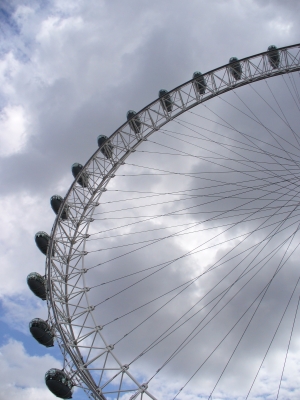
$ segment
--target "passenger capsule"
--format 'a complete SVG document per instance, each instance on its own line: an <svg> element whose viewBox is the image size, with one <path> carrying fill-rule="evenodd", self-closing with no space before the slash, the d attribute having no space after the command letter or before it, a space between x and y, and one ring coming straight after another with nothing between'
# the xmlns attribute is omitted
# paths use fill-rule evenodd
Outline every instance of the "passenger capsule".
<svg viewBox="0 0 300 400"><path fill-rule="evenodd" d="M35 241L37 246L41 252L45 255L47 255L48 248L50 243L50 236L46 233L42 231L40 231L35 234Z"/></svg>
<svg viewBox="0 0 300 400"><path fill-rule="evenodd" d="M270 64L273 69L277 69L279 67L280 61L280 57L279 52L276 46L275 45L271 45L268 47L268 51L271 52L267 54L268 60Z"/></svg>
<svg viewBox="0 0 300 400"><path fill-rule="evenodd" d="M29 329L32 335L38 342L46 347L53 347L54 345L54 336L52 332L50 327L47 322L39 318L36 318L29 322Z"/></svg>
<svg viewBox="0 0 300 400"><path fill-rule="evenodd" d="M242 68L240 63L236 57L231 57L229 61L230 64L232 64L230 67L230 72L234 79L237 80L241 79L242 72Z"/></svg>
<svg viewBox="0 0 300 400"><path fill-rule="evenodd" d="M194 82L194 86L197 92L202 95L203 94L205 93L206 89L206 82L204 77L201 72L197 71L193 73L193 79L197 78Z"/></svg>
<svg viewBox="0 0 300 400"><path fill-rule="evenodd" d="M130 109L127 113L127 121L129 121L130 128L137 134L138 133L140 133L141 127L141 122L139 116L137 116L135 111L131 110Z"/></svg>
<svg viewBox="0 0 300 400"><path fill-rule="evenodd" d="M171 112L173 107L173 103L171 99L171 97L167 90L163 89L162 88L159 92L159 94L160 102L163 108L166 112Z"/></svg>
<svg viewBox="0 0 300 400"><path fill-rule="evenodd" d="M86 172L83 172L77 182L78 182L78 184L85 188L88 186L88 176ZM72 173L74 177L75 178L76 178L78 174L82 171L83 167L82 165L78 163L74 163L72 166Z"/></svg>
<svg viewBox="0 0 300 400"><path fill-rule="evenodd" d="M27 277L27 283L32 292L38 297L42 299L42 300L46 300L46 284L45 279L41 275L36 272L31 272Z"/></svg>
<svg viewBox="0 0 300 400"><path fill-rule="evenodd" d="M103 155L108 159L112 158L113 146L106 136L102 135L99 135L97 139L98 145L100 148L105 142L105 144L100 150Z"/></svg>
<svg viewBox="0 0 300 400"><path fill-rule="evenodd" d="M45 382L49 390L56 396L63 399L71 399L72 397L73 390L73 386L72 382L68 376L64 371L55 368L51 368L53 369L48 370L45 375Z"/></svg>
<svg viewBox="0 0 300 400"><path fill-rule="evenodd" d="M61 196L57 195L53 195L50 200L50 203L53 210L56 215L57 215L63 202L63 198ZM66 204L61 214L61 219L63 220L67 220L68 218L68 207Z"/></svg>

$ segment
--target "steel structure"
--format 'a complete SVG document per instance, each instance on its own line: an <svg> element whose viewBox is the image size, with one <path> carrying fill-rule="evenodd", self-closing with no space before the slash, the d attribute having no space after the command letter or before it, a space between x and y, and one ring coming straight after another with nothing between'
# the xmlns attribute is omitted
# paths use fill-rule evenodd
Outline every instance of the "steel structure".
<svg viewBox="0 0 300 400"><path fill-rule="evenodd" d="M49 314L49 322L53 327L65 361L64 367L74 384L83 388L90 398L103 400L107 397L119 399L124 393L130 393L130 399L147 398L155 399L145 383L141 382L130 373L130 368L120 360L101 326L93 316L94 305L90 304L88 295L89 289L85 282L85 257L86 253L85 246L94 211L111 178L140 144L166 124L183 113L200 104L233 89L267 78L300 70L300 44L277 49L280 59L278 66L270 63L269 52L264 52L239 60L242 72L240 78L232 73L233 64L228 64L203 74L205 82L205 90L199 91L196 77L168 92L172 103L172 110L164 105L160 98L149 104L119 128L109 137L111 157L107 158L102 151L104 144L92 155L68 191L52 228L50 245L46 259L47 299ZM78 181L83 174L88 175L88 183L86 187L79 185ZM68 207L68 219L62 219L61 215L65 206ZM99 378L96 382L94 370L96 370ZM138 129L132 122L139 123Z"/></svg>

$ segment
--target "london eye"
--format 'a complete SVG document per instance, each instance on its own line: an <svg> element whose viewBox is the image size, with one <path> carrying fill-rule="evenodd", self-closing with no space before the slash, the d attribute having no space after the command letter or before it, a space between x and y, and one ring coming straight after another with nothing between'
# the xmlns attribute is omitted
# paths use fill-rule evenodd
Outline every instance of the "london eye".
<svg viewBox="0 0 300 400"><path fill-rule="evenodd" d="M88 161L75 162L71 169L74 181L66 194L54 194L49 201L56 216L51 232L38 232L35 237L36 245L45 256L45 277L33 272L27 278L29 287L48 307L48 321L35 318L29 325L33 338L46 347L59 346L64 360L63 370L53 368L46 372L45 381L49 389L60 398L72 398L73 387L82 388L89 399L172 399L253 398L266 393L273 398L280 398L281 389L288 383L300 296L299 247L299 219L300 139L299 122L300 100L299 74L300 66L300 44L281 48L271 45L266 52L240 59L231 56L229 63L208 72L195 71L190 80L171 90L160 89L157 99L139 111L128 110L124 124L110 135L101 131L95 134L95 152ZM264 379L272 382L268 388L261 386Z"/></svg>

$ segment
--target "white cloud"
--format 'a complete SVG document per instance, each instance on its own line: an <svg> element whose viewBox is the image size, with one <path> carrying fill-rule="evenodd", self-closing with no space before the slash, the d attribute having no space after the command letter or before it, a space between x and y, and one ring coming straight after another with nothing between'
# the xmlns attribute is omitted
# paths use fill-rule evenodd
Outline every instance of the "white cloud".
<svg viewBox="0 0 300 400"><path fill-rule="evenodd" d="M33 0L26 5L17 5L12 17L18 26L19 31L11 35L6 45L9 50L0 61L1 104L0 135L1 173L0 224L1 255L0 288L4 309L3 319L12 327L15 322L23 332L27 329L27 318L46 315L46 304L33 297L26 285L26 275L33 270L43 274L45 258L34 245L34 234L39 230L50 231L54 216L49 205L49 197L56 193L63 196L72 180L70 169L72 162L84 163L97 148L96 139L98 133L109 135L125 120L126 111L130 108L139 109L155 98L160 87L171 88L190 78L195 69L207 70L226 63L231 55L242 57L265 50L269 44L285 45L299 36L296 10L298 2L291 2L279 7L281 2L245 1L192 1L185 3L174 1L148 1L51 1L43 6ZM1 369L20 372L27 362L38 366L38 370L46 371L49 357L30 357L19 342L11 342L2 348ZM166 280L158 279L156 290L161 292L171 285L195 274L199 264L203 267L224 254L225 246L217 252L196 253L189 271L184 263ZM187 251L196 245L201 233L184 242L179 238L173 247L164 244L153 252L151 247L140 256L128 258L132 266L145 266L158 255L168 256L183 248ZM54 398L35 382L35 370L28 369L24 376L30 375L27 387L20 378L9 387L11 398ZM137 301L143 301L146 292L136 290L133 297L125 297L123 304L109 307L98 313L100 323L131 309ZM134 178L134 185L144 190L151 189L164 190L164 182L159 177L147 177ZM87 278L91 286L95 279L109 279L122 272L123 264L117 260L116 269L103 268ZM162 329L167 320L184 308L185 302L180 303L157 320L158 329ZM167 397L174 388L159 379L153 386L159 397ZM188 305L218 278L208 278L187 298ZM91 299L96 302L112 290L107 286L90 292ZM132 241L122 238L93 243L95 247L111 246ZM149 164L171 169L173 164L162 157L155 157ZM133 181L116 178L109 188L125 188ZM260 382L257 393L275 387L265 374L264 386ZM97 253L91 261L96 262L120 251ZM186 376L196 364L182 357L180 367L189 367ZM287 391L297 380L287 366L287 372L291 380L286 383ZM227 314L230 323L240 307L237 303ZM239 360L253 361L247 347ZM276 292L272 312L277 313L276 304L282 304L281 298ZM147 372L157 360L151 356L149 364L140 362ZM142 330L145 340L148 333L157 334L151 326ZM135 326L137 319L130 316L126 321L129 326ZM162 350L165 355L174 345L171 340ZM218 358L204 378L206 384L213 367L220 364ZM192 399L195 392L188 390L181 398ZM100 221L97 226L103 230L110 225L107 221ZM181 166L191 170L192 166L181 159ZM145 227L159 227L158 221L154 220ZM120 332L111 325L112 335L119 336ZM169 376L173 376L179 369L169 369ZM206 164L200 163L200 167L210 172ZM287 276L287 288L294 275ZM177 178L172 183L175 187L181 183ZM296 355L294 369L298 372L298 363ZM18 350L20 357L18 363L14 349ZM193 349L186 354L193 359ZM15 364L9 362L10 351ZM116 200L116 194L112 192L111 199ZM158 211L166 210L168 206L162 206ZM122 169L130 173L138 170ZM226 321L221 320L218 330ZM212 329L207 336L216 334ZM122 319L119 327L125 328ZM147 315L143 308L140 315ZM237 384L234 378L229 384ZM140 161L145 161L141 152ZM147 213L155 212L146 208ZM147 232L143 238L149 239Z"/></svg>
<svg viewBox="0 0 300 400"><path fill-rule="evenodd" d="M20 70L21 66L19 62L14 56L10 50L0 61L0 76L1 92L2 96L4 96L8 99L16 94L15 80L16 76Z"/></svg>
<svg viewBox="0 0 300 400"><path fill-rule="evenodd" d="M53 395L47 388L44 382L44 375L47 370L51 368L61 368L61 363L49 354L47 354L41 357L37 356L30 356L26 351L22 343L11 339L0 348L0 366L2 378L0 384L0 399L3 400L8 398L12 400L26 399L35 400L45 399L53 400Z"/></svg>
<svg viewBox="0 0 300 400"><path fill-rule="evenodd" d="M29 296L21 296L10 298L6 296L2 297L1 305L3 310L3 315L0 316L0 318L3 322L7 323L10 328L17 330L28 335L30 335L28 326L30 321L34 318L42 318L43 320L47 320L48 316L47 308L45 303L40 300L34 301L33 295ZM24 313L24 309L26 309L26 313Z"/></svg>
<svg viewBox="0 0 300 400"><path fill-rule="evenodd" d="M7 106L0 112L0 156L7 157L19 152L23 149L26 144L28 133L28 122L26 116L25 111L22 106Z"/></svg>
<svg viewBox="0 0 300 400"><path fill-rule="evenodd" d="M35 233L41 230L48 231L54 218L54 214L50 208L49 199L42 200L36 196L23 193L19 195L14 195L2 196L0 199L1 211L0 220L1 226L6 228L1 230L0 236L1 260L0 281L1 297L6 295L10 296L22 293L22 296L29 297L34 296L26 285L26 277L29 273L35 271L44 274L44 268L45 258L35 245L34 238ZM45 208L48 212L44 213Z"/></svg>

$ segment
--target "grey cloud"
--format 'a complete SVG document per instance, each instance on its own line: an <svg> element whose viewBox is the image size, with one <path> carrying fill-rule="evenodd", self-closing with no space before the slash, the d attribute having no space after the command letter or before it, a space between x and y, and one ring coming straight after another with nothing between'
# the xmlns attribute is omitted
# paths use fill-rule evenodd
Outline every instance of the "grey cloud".
<svg viewBox="0 0 300 400"><path fill-rule="evenodd" d="M10 49L19 63L6 80L15 90L3 93L3 102L22 105L28 114L30 134L23 152L1 159L2 196L22 196L27 193L36 195L33 204L24 206L24 215L30 215L35 206L37 211L20 233L24 248L14 261L20 264L19 271L42 270L44 258L36 254L32 234L40 224L41 229L50 231L54 217L48 203L51 195L58 190L64 195L72 181L70 165L77 161L83 164L97 148L96 137L101 133L108 136L124 122L128 108L138 110L156 98L159 88L170 89L190 79L195 70L207 71L227 62L230 56L235 55L240 58L266 50L269 44L284 45L298 38L296 3L272 4L262 7L249 2L235 7L229 2L190 2L184 5L180 2L139 2L133 0L129 2L104 2L100 5L81 2L60 7L51 2L41 11L35 2L26 4L37 12L18 21L21 35L7 43L5 49ZM179 202L119 212L113 210L180 198L172 196L162 196L116 203L107 202L142 196L144 194L117 192L112 190L134 190L144 192L165 192L209 186L209 182L173 176L168 181L153 168L171 171L204 172L233 185L241 175L237 173L219 176L218 172L225 168L191 157L179 157L147 153L142 151L175 152L165 147L156 145L153 141L196 155L210 156L209 149L230 156L231 152L213 143L207 145L204 151L159 132L130 158L117 175L150 174L137 176L117 176L111 181L99 207L91 228L92 232L101 231L136 221L136 216L164 214L178 208L196 206L189 211L200 213L156 219L108 232L122 236L106 239L95 235L99 240L87 242L90 249L126 246L87 255L88 266L93 266L140 246L127 244L170 234L186 227L153 231L161 221L168 226L200 221L204 213L239 205L240 200L233 198L204 205L202 197L187 199L181 207ZM247 335L238 350L220 387L234 396L244 395L253 377L296 279L297 260L295 256L273 283ZM268 280L284 253L284 248L243 292L243 299L238 297L181 353L163 371L167 380L157 377L156 384L170 393L175 380L182 386L255 297ZM96 308L97 323L105 323L181 284L227 254L228 248L219 247L178 261L151 278ZM184 302L180 297L143 325L115 348L123 360L129 360L172 323L223 277L242 258L242 254L203 277L188 290ZM122 275L172 259L196 246L197 235L206 240L207 231L165 240L89 271L86 276L88 286L118 278ZM244 320L232 333L184 393L199 393L200 386L207 394L220 374L246 324ZM138 375L149 377L174 350L196 324L196 318L180 329L131 368ZM103 331L111 341L116 340L162 304L167 296L105 327ZM256 130L256 124L241 118L240 114L216 99L214 110L257 139L261 133ZM88 293L92 304L103 301L139 278L133 277L95 288ZM279 333L280 342L270 352L273 358L284 353L295 307L294 298L287 322ZM257 227L257 221L249 221L247 227L237 226L223 236L228 239ZM266 229L240 246L234 254L263 239L270 232ZM248 90L245 97L258 115L264 117L255 95ZM220 283L219 292L227 287L242 271L242 267ZM280 134L286 131L284 125L274 118L270 126ZM186 138L190 131L174 124L164 127L175 130ZM216 189L203 189L197 192L205 198ZM268 250L282 242L282 237L275 237ZM19 47L28 55L27 60L17 57ZM226 129L225 133L237 141L240 135ZM214 130L224 134L223 127L211 124ZM267 316L272 316L270 328L263 323ZM295 112L289 101L285 113ZM228 299L243 283L238 284L228 294ZM217 230L220 223L218 219L210 226ZM147 231L126 237L126 232ZM296 129L299 122L292 119L293 125ZM120 220L100 219L111 216ZM137 164L148 168L139 168L130 164ZM258 192L253 190L251 196L256 197ZM212 127L202 121L203 127ZM266 253L266 249L260 256L260 261ZM194 122L191 114L187 121ZM276 27L279 20L282 30ZM212 133L202 132L209 137ZM230 218L223 223L234 221Z"/></svg>

